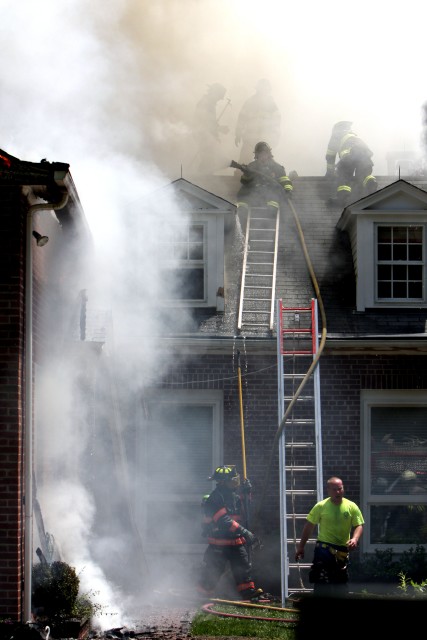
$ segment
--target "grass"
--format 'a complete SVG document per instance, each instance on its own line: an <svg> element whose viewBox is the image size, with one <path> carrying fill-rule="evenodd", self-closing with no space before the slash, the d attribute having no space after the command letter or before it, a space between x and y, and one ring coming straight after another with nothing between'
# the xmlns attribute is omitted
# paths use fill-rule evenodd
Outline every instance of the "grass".
<svg viewBox="0 0 427 640"><path fill-rule="evenodd" d="M216 615L205 611L199 612L193 619L190 631L192 637L199 636L210 636L247 637L267 639L294 640L298 614L297 610L283 609L277 607L257 606L259 607L226 604L213 602L211 609L228 615L228 617ZM254 617L266 619L262 620L253 619ZM283 620L294 620L294 622L287 622Z"/></svg>

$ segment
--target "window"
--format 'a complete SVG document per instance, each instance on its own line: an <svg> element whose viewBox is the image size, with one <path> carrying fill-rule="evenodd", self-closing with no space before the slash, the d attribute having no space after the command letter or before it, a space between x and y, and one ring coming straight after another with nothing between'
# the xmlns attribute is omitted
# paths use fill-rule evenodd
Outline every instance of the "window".
<svg viewBox="0 0 427 640"><path fill-rule="evenodd" d="M205 273L206 269L206 225L199 223L182 223L180 224L173 224L162 232L160 243L160 253L162 285L161 289L169 300L194 301L202 302L206 301Z"/></svg>
<svg viewBox="0 0 427 640"><path fill-rule="evenodd" d="M423 300L424 294L424 258L423 254L424 242L424 226L402 226L377 225L377 301L398 300Z"/></svg>
<svg viewBox="0 0 427 640"><path fill-rule="evenodd" d="M196 391L156 392L147 402L149 418L141 434L139 454L141 478L140 490L138 498L140 515L143 522L144 539L147 545L155 550L158 546L180 548L196 545L205 545L199 526L202 497L213 489L213 484L208 479L214 468L220 464L222 449L222 415L223 397L220 391Z"/></svg>
<svg viewBox="0 0 427 640"><path fill-rule="evenodd" d="M391 547L397 552L418 544L426 544L427 540L427 396L425 391L366 391L362 393L364 457L364 487L363 511L366 523L366 533L362 539L366 551Z"/></svg>
<svg viewBox="0 0 427 640"><path fill-rule="evenodd" d="M337 228L346 231L350 241L356 281L356 311L364 311L371 308L427 308L427 294L426 287L427 269L426 258L427 192L402 180L398 180L368 197L350 205L344 211L337 224Z"/></svg>

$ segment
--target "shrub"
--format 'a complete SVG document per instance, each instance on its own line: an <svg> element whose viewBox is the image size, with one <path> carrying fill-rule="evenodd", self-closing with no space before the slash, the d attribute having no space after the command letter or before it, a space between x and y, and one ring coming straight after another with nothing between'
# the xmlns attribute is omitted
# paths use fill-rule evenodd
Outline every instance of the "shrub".
<svg viewBox="0 0 427 640"><path fill-rule="evenodd" d="M394 553L393 547L383 550L375 550L375 555L365 553L357 559L352 560L350 567L351 580L354 582L372 582L393 583L397 584L399 581L399 574L403 573L411 580L415 582L421 582L427 579L427 554L425 549L421 544L399 554Z"/></svg>
<svg viewBox="0 0 427 640"><path fill-rule="evenodd" d="M64 562L56 561L50 564L44 562L33 567L32 574L32 604L36 616L55 620L69 618L91 618L99 606L92 603L89 594L79 595L80 580L74 568Z"/></svg>

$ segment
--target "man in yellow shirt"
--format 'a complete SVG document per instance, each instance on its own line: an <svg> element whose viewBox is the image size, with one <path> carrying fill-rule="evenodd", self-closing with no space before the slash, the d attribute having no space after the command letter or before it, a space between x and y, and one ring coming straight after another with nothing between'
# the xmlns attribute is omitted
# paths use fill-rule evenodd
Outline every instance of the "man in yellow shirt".
<svg viewBox="0 0 427 640"><path fill-rule="evenodd" d="M346 592L349 577L348 572L349 551L356 548L363 532L364 519L359 507L356 503L344 498L344 488L342 480L336 477L331 477L327 482L327 488L329 497L317 503L309 513L301 535L300 542L296 549L295 560L298 561L304 557L304 549L316 526L318 526L318 532L313 561L309 576L310 582L314 583L314 592L319 593L327 593Z"/></svg>

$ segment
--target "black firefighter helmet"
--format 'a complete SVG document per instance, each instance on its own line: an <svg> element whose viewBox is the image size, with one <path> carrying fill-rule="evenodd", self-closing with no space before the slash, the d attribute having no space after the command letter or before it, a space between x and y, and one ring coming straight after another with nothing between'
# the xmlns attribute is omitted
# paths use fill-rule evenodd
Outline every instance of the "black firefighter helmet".
<svg viewBox="0 0 427 640"><path fill-rule="evenodd" d="M343 132L350 131L353 123L349 121L339 121L334 125L333 130L334 133L341 133Z"/></svg>
<svg viewBox="0 0 427 640"><path fill-rule="evenodd" d="M209 479L217 482L218 483L230 483L233 488L240 486L240 476L237 471L235 465L225 465L217 467L212 475Z"/></svg>
<svg viewBox="0 0 427 640"><path fill-rule="evenodd" d="M272 156L272 152L271 148L268 143L264 141L259 141L261 142L256 143L254 150L254 157L257 158L263 151L267 151L269 154L271 158Z"/></svg>

